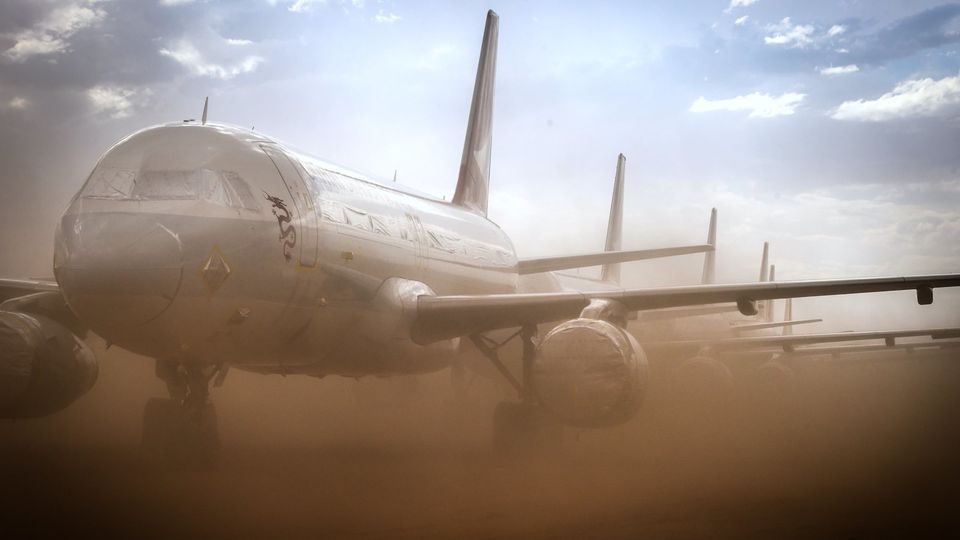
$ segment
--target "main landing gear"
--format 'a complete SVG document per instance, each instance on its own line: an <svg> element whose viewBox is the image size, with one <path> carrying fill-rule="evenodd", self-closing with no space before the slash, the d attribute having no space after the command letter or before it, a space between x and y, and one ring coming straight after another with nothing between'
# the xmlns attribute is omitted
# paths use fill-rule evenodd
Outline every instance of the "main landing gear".
<svg viewBox="0 0 960 540"><path fill-rule="evenodd" d="M471 341L497 369L518 393L519 402L501 402L495 408L493 422L493 445L496 450L513 451L550 447L559 444L563 437L563 426L540 406L532 385L532 371L536 348L536 326L525 326L504 341L499 343L481 335L471 336ZM521 339L523 347L521 380L517 380L512 373L499 358L498 350L517 337Z"/></svg>
<svg viewBox="0 0 960 540"><path fill-rule="evenodd" d="M148 455L175 466L191 466L212 467L217 462L220 446L215 407L209 400L209 388L212 380L217 387L226 373L224 367L213 365L191 365L157 360L156 374L167 384L169 399L153 398L148 401L144 409L142 445Z"/></svg>

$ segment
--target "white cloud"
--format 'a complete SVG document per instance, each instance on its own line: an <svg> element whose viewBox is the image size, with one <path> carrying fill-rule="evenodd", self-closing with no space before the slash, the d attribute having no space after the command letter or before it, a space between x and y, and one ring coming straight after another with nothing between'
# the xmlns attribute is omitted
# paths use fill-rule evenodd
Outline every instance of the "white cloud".
<svg viewBox="0 0 960 540"><path fill-rule="evenodd" d="M14 40L15 44L2 54L13 61L22 62L33 56L61 53L67 50L69 45L68 41L76 32L93 25L104 18L105 12L89 3L81 2L74 2L54 9L32 27L6 36Z"/></svg>
<svg viewBox="0 0 960 540"><path fill-rule="evenodd" d="M847 74L854 73L859 71L859 67L855 64L851 64L844 66L833 66L825 68L820 68L819 71L822 75L827 75L827 76Z"/></svg>
<svg viewBox="0 0 960 540"><path fill-rule="evenodd" d="M238 46L249 45L253 43L252 41L244 39L236 39L228 38L225 40L228 45L234 46Z"/></svg>
<svg viewBox="0 0 960 540"><path fill-rule="evenodd" d="M756 92L749 94L728 99L714 100L708 100L701 96L687 109L691 112L736 111L750 110L750 118L768 118L794 114L796 108L805 99L805 94L795 93L786 93L778 97Z"/></svg>
<svg viewBox="0 0 960 540"><path fill-rule="evenodd" d="M239 75L255 71L263 59L257 56L248 56L238 63L231 65L222 65L205 60L198 50L191 44L187 42L181 42L173 48L164 48L159 50L160 54L171 58L190 70L194 75L217 78L224 80L230 79Z"/></svg>
<svg viewBox="0 0 960 540"><path fill-rule="evenodd" d="M140 90L129 87L99 85L87 90L86 95L96 113L108 115L112 118L117 119L128 117L141 99L150 95L149 90Z"/></svg>
<svg viewBox="0 0 960 540"><path fill-rule="evenodd" d="M403 18L393 13L385 13L382 9L377 12L374 18L375 22L379 23L383 23L390 24L398 21Z"/></svg>
<svg viewBox="0 0 960 540"><path fill-rule="evenodd" d="M844 33L848 29L842 25L833 25L827 32L829 36L836 36Z"/></svg>
<svg viewBox="0 0 960 540"><path fill-rule="evenodd" d="M182 5L192 3L196 0L160 0L160 4L166 6L173 6Z"/></svg>
<svg viewBox="0 0 960 540"><path fill-rule="evenodd" d="M292 12L306 12L311 10L314 5L319 4L325 4L327 0L296 0L288 9Z"/></svg>
<svg viewBox="0 0 960 540"><path fill-rule="evenodd" d="M315 6L326 5L332 3L328 0L267 0L270 5L285 4L290 4L287 9L292 12L301 13L311 12ZM349 12L348 8L361 9L365 8L366 0L336 0L336 4L340 6L344 12Z"/></svg>
<svg viewBox="0 0 960 540"><path fill-rule="evenodd" d="M730 5L723 11L726 13L730 13L734 9L738 7L746 7L756 3L759 0L731 0Z"/></svg>
<svg viewBox="0 0 960 540"><path fill-rule="evenodd" d="M749 17L748 15L743 15L735 20L734 24L740 26L744 25L747 21L748 21Z"/></svg>
<svg viewBox="0 0 960 540"><path fill-rule="evenodd" d="M874 100L866 100L844 101L830 116L838 120L883 121L911 117L928 117L955 110L960 106L960 75L936 80L928 78L904 81L896 85L894 89Z"/></svg>
<svg viewBox="0 0 960 540"><path fill-rule="evenodd" d="M791 45L795 47L802 47L812 42L811 37L815 28L811 25L794 25L789 17L785 17L779 24L767 26L772 35L764 36L764 42L769 45Z"/></svg>
<svg viewBox="0 0 960 540"><path fill-rule="evenodd" d="M16 96L11 99L7 104L7 108L12 109L20 110L24 109L29 105L29 101L22 97Z"/></svg>

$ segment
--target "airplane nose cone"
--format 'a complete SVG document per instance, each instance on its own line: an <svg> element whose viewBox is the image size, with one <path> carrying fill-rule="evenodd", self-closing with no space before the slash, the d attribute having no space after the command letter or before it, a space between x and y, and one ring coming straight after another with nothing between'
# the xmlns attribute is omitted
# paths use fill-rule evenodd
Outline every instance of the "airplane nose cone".
<svg viewBox="0 0 960 540"><path fill-rule="evenodd" d="M145 324L162 314L172 303L179 289L183 270L181 241L176 234L148 214L124 213L67 213L58 227L54 267L57 280L71 309L93 329L119 330Z"/></svg>

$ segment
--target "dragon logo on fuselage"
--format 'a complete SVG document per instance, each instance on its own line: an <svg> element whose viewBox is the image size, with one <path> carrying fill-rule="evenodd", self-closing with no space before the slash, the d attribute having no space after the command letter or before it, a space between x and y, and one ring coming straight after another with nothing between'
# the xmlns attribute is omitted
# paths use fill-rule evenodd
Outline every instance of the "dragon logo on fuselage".
<svg viewBox="0 0 960 540"><path fill-rule="evenodd" d="M282 250L284 258L289 262L292 256L290 250L296 246L297 236L295 227L291 222L292 218L291 213L282 199L264 192L265 197L272 205L272 213L277 219L280 231L279 239L282 243Z"/></svg>

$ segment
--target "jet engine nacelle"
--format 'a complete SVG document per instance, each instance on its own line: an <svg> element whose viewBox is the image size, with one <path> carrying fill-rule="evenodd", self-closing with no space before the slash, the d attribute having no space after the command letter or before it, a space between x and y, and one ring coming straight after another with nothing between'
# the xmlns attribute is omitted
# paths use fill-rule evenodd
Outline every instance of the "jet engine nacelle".
<svg viewBox="0 0 960 540"><path fill-rule="evenodd" d="M61 410L84 394L93 386L98 374L98 364L95 356L84 342L64 326L43 316L19 312L0 311L0 418L26 418L43 416Z"/></svg>
<svg viewBox="0 0 960 540"><path fill-rule="evenodd" d="M542 406L568 424L581 427L601 427L622 423L632 418L639 408L645 395L648 382L648 363L644 352L633 337L616 326L604 320L580 318L562 323L549 332L540 343L531 371L532 386Z"/></svg>

